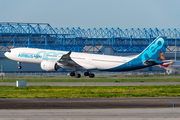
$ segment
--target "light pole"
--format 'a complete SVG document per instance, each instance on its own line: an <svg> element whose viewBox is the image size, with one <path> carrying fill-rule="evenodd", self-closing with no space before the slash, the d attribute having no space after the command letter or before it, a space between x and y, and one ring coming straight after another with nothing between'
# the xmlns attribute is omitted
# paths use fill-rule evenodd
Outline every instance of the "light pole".
<svg viewBox="0 0 180 120"><path fill-rule="evenodd" d="M176 41L177 33L175 33L175 62L176 60L176 50L177 52Z"/></svg>
<svg viewBox="0 0 180 120"><path fill-rule="evenodd" d="M3 66L1 64L1 82L3 82L3 73L2 72Z"/></svg>

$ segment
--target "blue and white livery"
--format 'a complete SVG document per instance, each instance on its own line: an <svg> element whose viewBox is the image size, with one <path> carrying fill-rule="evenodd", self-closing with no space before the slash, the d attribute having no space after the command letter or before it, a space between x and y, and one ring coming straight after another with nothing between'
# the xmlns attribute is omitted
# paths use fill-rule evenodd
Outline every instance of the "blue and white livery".
<svg viewBox="0 0 180 120"><path fill-rule="evenodd" d="M42 69L48 71L55 71L60 68L64 68L73 71L69 74L78 78L81 76L78 72L79 71L84 70L88 71L84 73L85 76L94 77L94 74L89 71L91 70L112 71L127 71L139 69L151 66L157 65L163 63L161 61L155 60L157 59L162 48L165 42L163 37L159 36L142 52L139 55L133 56L124 57L118 56L102 55L94 54L83 53L62 51L52 50L41 49L29 48L15 48L11 49L11 52L7 52L6 51L5 56L10 59L16 61L20 63L23 62L25 63L40 64ZM21 68L21 64L19 64L19 68Z"/></svg>

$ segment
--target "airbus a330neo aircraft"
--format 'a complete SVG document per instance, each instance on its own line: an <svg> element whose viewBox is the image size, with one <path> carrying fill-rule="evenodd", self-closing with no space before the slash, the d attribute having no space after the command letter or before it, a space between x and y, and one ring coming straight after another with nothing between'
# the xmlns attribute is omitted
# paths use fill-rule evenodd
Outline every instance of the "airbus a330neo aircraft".
<svg viewBox="0 0 180 120"><path fill-rule="evenodd" d="M12 47L11 52L6 52L5 55L6 57L19 63L19 67L17 68L21 69L21 62L28 63L36 64L40 64L40 65L43 70L50 71L55 71L59 68L64 68L72 71L69 76L74 76L78 78L82 76L77 72L80 71L87 71L83 74L92 78L95 76L91 71L90 73L91 70L112 71L127 71L139 69L144 68L151 66L162 64L162 62L155 59L159 58L158 57L162 47L163 47L164 41L163 37L159 36L142 52L140 54L133 56L123 57L119 56L101 55L96 54L80 53L68 51L46 50L46 49L24 48L13 48Z"/></svg>

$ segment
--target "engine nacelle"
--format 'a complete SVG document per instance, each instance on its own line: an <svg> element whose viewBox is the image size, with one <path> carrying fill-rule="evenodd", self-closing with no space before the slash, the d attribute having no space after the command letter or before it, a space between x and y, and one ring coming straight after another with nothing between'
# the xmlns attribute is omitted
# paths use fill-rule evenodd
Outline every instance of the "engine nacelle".
<svg viewBox="0 0 180 120"><path fill-rule="evenodd" d="M41 69L47 71L57 71L57 70L59 67L56 62L50 61L42 61L41 64Z"/></svg>

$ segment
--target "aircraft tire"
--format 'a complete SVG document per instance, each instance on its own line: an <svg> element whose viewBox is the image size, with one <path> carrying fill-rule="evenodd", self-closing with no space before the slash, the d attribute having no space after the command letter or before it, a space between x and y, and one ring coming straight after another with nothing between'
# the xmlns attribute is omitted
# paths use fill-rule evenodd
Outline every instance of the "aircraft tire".
<svg viewBox="0 0 180 120"><path fill-rule="evenodd" d="M89 72L85 72L84 75L85 76L89 76L90 75Z"/></svg>
<svg viewBox="0 0 180 120"><path fill-rule="evenodd" d="M18 69L21 69L22 67L23 66L18 66Z"/></svg>
<svg viewBox="0 0 180 120"><path fill-rule="evenodd" d="M75 76L75 74L76 73L72 72L70 74L71 78L73 76Z"/></svg>
<svg viewBox="0 0 180 120"><path fill-rule="evenodd" d="M89 76L90 78L94 78L95 75L94 74L90 74Z"/></svg>
<svg viewBox="0 0 180 120"><path fill-rule="evenodd" d="M77 78L80 78L82 76L79 74L75 74L76 79Z"/></svg>

